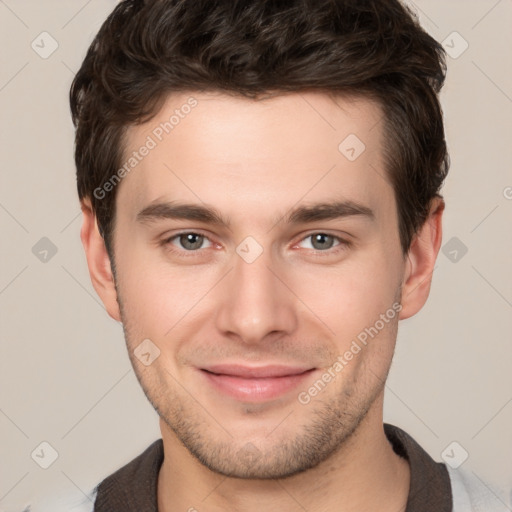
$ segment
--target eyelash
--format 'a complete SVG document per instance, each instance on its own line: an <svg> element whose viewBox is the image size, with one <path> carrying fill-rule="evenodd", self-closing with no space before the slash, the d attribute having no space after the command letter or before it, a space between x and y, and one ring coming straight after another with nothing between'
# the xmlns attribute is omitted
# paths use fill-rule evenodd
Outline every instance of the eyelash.
<svg viewBox="0 0 512 512"><path fill-rule="evenodd" d="M300 243L316 235L324 235L332 238L338 243L331 248L324 250L312 249L308 249L314 257L321 257L325 255L333 255L338 253L351 247L352 243L347 240L335 235L321 231L317 231L309 234L302 238L296 243L293 244L294 247ZM213 245L215 245L208 236L196 231L184 231L175 234L163 240L161 243L170 252L179 254L180 257L192 257L197 256L201 249L192 250L180 249L175 249L171 242L182 236L192 234L202 236Z"/></svg>

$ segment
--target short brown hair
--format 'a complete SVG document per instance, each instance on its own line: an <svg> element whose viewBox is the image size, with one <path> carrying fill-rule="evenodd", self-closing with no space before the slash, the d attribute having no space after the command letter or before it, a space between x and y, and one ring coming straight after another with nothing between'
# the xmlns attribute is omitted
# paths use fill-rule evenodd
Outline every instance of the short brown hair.
<svg viewBox="0 0 512 512"><path fill-rule="evenodd" d="M127 127L150 120L158 111L167 96L174 92L215 90L255 99L263 95L311 90L362 96L378 101L384 113L386 171L392 184L397 204L400 239L403 252L407 253L415 232L425 223L432 199L438 195L449 166L441 109L438 94L444 82L446 69L443 47L421 28L413 13L398 0L123 0L114 9L93 41L71 87L70 99L73 122L76 127L75 155L79 199L89 198L110 255L115 213L115 190L99 199L93 192L102 187L116 172L121 164L124 134Z"/></svg>

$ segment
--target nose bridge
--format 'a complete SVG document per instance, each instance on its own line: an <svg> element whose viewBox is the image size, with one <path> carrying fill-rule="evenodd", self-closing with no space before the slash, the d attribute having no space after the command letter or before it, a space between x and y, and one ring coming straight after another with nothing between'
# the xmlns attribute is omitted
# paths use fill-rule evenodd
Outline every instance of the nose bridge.
<svg viewBox="0 0 512 512"><path fill-rule="evenodd" d="M223 333L235 333L244 343L256 343L264 339L266 335L274 332L289 333L296 327L296 315L293 295L276 276L277 272L270 251L264 251L254 259L254 251L251 259L245 256L255 249L249 245L249 250L244 254L243 249L248 247L241 243L233 260L233 268L224 282L220 297L218 297L217 326Z"/></svg>

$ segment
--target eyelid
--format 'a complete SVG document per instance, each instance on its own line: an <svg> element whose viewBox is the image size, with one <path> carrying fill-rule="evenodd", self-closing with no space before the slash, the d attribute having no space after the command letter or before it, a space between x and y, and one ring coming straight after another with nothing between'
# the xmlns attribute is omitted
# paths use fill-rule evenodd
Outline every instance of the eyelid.
<svg viewBox="0 0 512 512"><path fill-rule="evenodd" d="M336 252L337 248L350 246L352 242L348 239L349 235L348 234L344 237L330 232L327 230L316 230L310 232L306 234L301 235L300 239L292 244L292 248L294 248L304 241L316 235L322 234L331 237L335 239L338 243L332 247L328 249L323 250L315 249L308 249L317 253L331 253Z"/></svg>
<svg viewBox="0 0 512 512"><path fill-rule="evenodd" d="M321 254L321 253L330 254L337 252L337 250L342 250L353 243L349 240L348 241L349 235L345 237L331 233L327 230L316 230L300 235L300 239L293 243L291 247L292 249L299 245L302 242L315 235L322 234L328 236L333 237L338 243L332 247L324 250L314 249L307 249L310 251ZM172 250L189 255L197 254L198 253L205 249L221 245L211 239L210 235L206 234L200 229L191 230L189 229L176 232L163 238L160 244L164 246L168 245L172 245L171 242L183 235L194 234L201 236L211 244L210 247L201 249L191 250L181 249L174 246Z"/></svg>
<svg viewBox="0 0 512 512"><path fill-rule="evenodd" d="M215 242L211 239L209 235L206 234L199 229L195 230L185 230L174 233L173 234L164 236L161 243L164 245L171 244L172 241L182 236L191 234L198 235L202 237L206 240L212 245L215 245ZM191 251L187 251L183 248L182 251L187 252L197 252L200 250Z"/></svg>

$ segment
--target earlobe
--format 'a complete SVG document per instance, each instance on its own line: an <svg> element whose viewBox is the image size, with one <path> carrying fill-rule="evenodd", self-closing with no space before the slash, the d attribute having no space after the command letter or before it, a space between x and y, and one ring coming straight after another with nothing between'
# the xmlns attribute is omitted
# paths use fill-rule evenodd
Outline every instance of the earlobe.
<svg viewBox="0 0 512 512"><path fill-rule="evenodd" d="M432 202L427 220L414 237L407 255L402 291L400 319L406 319L417 313L423 306L428 298L435 264L442 240L442 216L445 205L442 198L436 197Z"/></svg>
<svg viewBox="0 0 512 512"><path fill-rule="evenodd" d="M96 218L89 199L85 199L81 201L81 206L83 217L81 232L81 239L85 252L90 275L93 286L103 303L109 315L117 321L121 321L116 289L110 259L105 244L104 240L99 231Z"/></svg>

